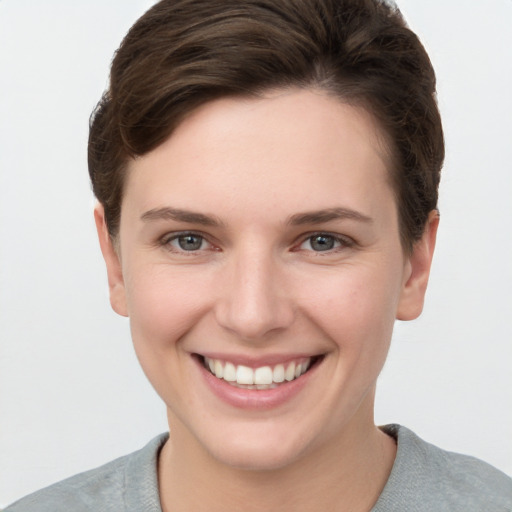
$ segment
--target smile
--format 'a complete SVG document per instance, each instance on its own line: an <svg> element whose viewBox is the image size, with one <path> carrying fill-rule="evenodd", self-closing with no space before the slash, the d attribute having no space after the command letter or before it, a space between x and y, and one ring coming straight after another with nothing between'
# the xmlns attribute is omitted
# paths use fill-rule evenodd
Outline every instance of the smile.
<svg viewBox="0 0 512 512"><path fill-rule="evenodd" d="M243 365L239 365L226 361L204 357L203 362L204 366L210 373L218 378L223 380L235 387L246 389L258 389L260 390L273 389L284 383L293 381L306 373L317 358L301 358L294 361L290 361L284 364L269 365L253 368Z"/></svg>

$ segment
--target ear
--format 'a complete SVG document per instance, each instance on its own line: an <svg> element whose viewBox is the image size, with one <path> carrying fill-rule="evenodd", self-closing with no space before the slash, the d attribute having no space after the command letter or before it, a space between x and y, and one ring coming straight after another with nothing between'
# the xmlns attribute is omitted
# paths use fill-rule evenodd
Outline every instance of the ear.
<svg viewBox="0 0 512 512"><path fill-rule="evenodd" d="M101 250L106 266L111 306L117 314L128 317L124 282L120 257L115 247L107 228L103 206L98 203L94 210L94 216Z"/></svg>
<svg viewBox="0 0 512 512"><path fill-rule="evenodd" d="M437 210L430 211L430 213L421 239L414 244L411 255L407 256L405 268L404 282L397 310L396 318L399 320L412 320L418 317L422 312L436 240L437 230L439 222L439 214Z"/></svg>

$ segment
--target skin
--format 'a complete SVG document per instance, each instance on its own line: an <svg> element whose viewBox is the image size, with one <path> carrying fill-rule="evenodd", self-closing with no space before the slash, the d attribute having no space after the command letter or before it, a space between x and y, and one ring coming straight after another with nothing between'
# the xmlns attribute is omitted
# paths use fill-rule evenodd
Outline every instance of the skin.
<svg viewBox="0 0 512 512"><path fill-rule="evenodd" d="M130 317L134 347L146 375L167 406L170 434L159 460L160 491L163 510L320 510L369 510L376 501L391 471L396 449L394 441L374 426L373 411L376 380L386 359L395 319L410 320L421 314L439 219L432 211L423 236L410 255L400 245L397 206L388 180L390 159L375 120L365 111L314 90L272 91L260 99L227 98L208 103L193 112L159 148L129 163L119 234L115 245L107 234L101 204L95 212L100 242L107 267L112 306L117 313ZM299 392L277 407L246 409L232 406L216 396L204 381L195 353L256 361L305 355L323 357ZM183 250L176 235L194 232L198 250ZM333 247L321 252L313 243L319 233ZM178 216L175 209L202 214L209 218ZM303 215L327 211L338 215Z"/></svg>

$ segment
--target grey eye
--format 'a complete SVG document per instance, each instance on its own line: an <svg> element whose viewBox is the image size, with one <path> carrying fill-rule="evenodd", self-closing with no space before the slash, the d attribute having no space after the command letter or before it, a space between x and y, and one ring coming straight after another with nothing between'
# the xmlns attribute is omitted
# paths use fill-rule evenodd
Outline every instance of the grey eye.
<svg viewBox="0 0 512 512"><path fill-rule="evenodd" d="M304 250L316 252L325 252L340 248L344 245L346 245L346 243L336 236L325 233L321 233L310 236L304 240L300 246L301 249Z"/></svg>
<svg viewBox="0 0 512 512"><path fill-rule="evenodd" d="M337 240L333 236L327 235L314 235L308 239L312 250L317 251L327 251L333 249L336 245Z"/></svg>
<svg viewBox="0 0 512 512"><path fill-rule="evenodd" d="M178 243L180 249L187 251L195 251L201 249L204 240L202 236L197 235L193 234L185 234L187 235L182 235L173 240Z"/></svg>

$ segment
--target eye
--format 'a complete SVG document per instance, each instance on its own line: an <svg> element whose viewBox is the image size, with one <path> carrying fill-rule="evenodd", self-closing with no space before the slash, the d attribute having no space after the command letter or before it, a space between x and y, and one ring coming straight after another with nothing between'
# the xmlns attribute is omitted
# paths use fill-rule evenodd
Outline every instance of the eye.
<svg viewBox="0 0 512 512"><path fill-rule="evenodd" d="M162 244L177 252L193 252L207 249L211 246L203 236L196 233L179 233L166 237L162 240Z"/></svg>
<svg viewBox="0 0 512 512"><path fill-rule="evenodd" d="M300 244L299 249L304 250L308 250L316 252L325 252L335 250L342 247L350 245L350 242L341 237L325 233L318 233L308 237Z"/></svg>

